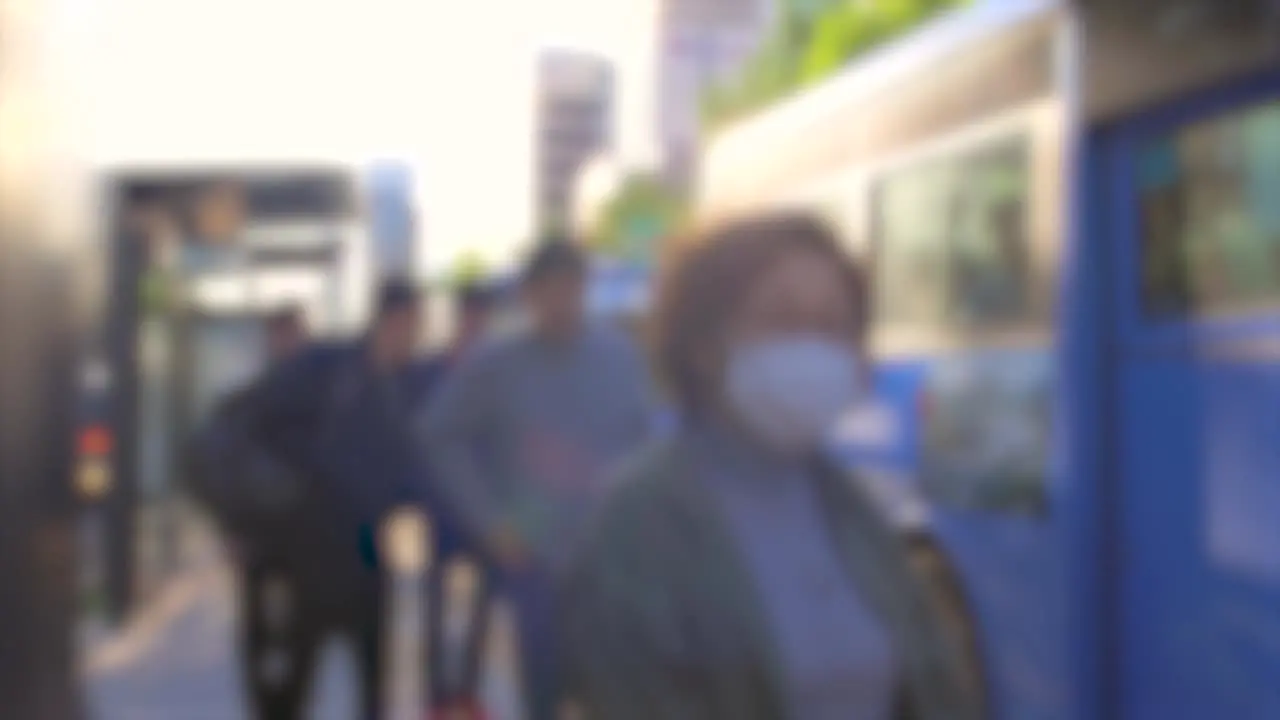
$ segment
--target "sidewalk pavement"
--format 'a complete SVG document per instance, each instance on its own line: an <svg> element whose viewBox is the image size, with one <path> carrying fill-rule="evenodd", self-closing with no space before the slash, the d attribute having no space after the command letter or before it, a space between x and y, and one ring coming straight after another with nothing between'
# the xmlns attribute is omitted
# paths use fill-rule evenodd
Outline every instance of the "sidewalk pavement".
<svg viewBox="0 0 1280 720"><path fill-rule="evenodd" d="M150 606L120 633L87 632L83 664L91 720L248 720L235 654L235 604L233 574L215 549L170 583ZM391 668L388 691L391 707L390 720L421 720L424 673L419 668L422 602L420 574L408 573L393 580ZM311 703L314 720L349 720L356 715L355 672L344 646L335 643L325 650ZM483 695L494 720L520 720L513 659L514 650L508 612L498 611Z"/></svg>

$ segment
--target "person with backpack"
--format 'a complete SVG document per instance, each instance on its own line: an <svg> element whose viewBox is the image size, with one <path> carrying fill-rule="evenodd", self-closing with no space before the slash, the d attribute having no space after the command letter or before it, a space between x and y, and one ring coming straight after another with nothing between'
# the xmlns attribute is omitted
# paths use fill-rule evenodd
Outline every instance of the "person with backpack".
<svg viewBox="0 0 1280 720"><path fill-rule="evenodd" d="M213 516L223 534L238 575L240 656L245 685L258 717L278 717L280 688L262 670L269 651L269 619L263 605L273 589L288 582L288 564L281 540L289 534L293 506L302 491L300 480L287 468L262 451L247 429L247 416L261 388L261 378L219 400L193 440L190 472L193 494ZM291 306L270 314L265 320L267 375L290 361L305 349L308 333L301 310Z"/></svg>
<svg viewBox="0 0 1280 720"><path fill-rule="evenodd" d="M247 434L243 421L262 377L298 354L307 343L307 329L300 309L289 307L272 312L263 320L266 346L266 367L262 376L220 398L214 405L207 418L197 429L189 444L187 474L190 491L212 516L222 533L234 562L244 564L257 555L273 533L269 520L280 511L295 487L285 468L272 465L271 459L260 454Z"/></svg>
<svg viewBox="0 0 1280 720"><path fill-rule="evenodd" d="M356 341L314 346L270 375L255 398L249 420L250 432L269 452L307 481L295 518L299 521L282 540L287 546L289 588L273 639L275 653L264 669L272 671L278 689L272 707L262 718L290 720L301 717L321 645L330 635L339 634L353 642L361 686L361 717L365 720L379 719L383 710L385 616L380 529L394 509L421 503L422 470L408 433L408 420L434 384L435 370L416 357L423 316L419 291L410 281L388 280L379 289L373 321L365 335Z"/></svg>

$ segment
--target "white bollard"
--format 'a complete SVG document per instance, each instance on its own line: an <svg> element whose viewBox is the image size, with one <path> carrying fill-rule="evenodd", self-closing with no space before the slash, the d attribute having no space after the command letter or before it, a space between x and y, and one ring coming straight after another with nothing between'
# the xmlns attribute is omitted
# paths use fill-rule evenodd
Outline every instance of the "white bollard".
<svg viewBox="0 0 1280 720"><path fill-rule="evenodd" d="M421 720L427 704L423 659L425 655L424 634L425 576L434 559L429 519L416 508L400 508L389 515L381 530L381 547L385 549L388 588L387 599L386 647L389 654L386 692L389 720Z"/></svg>

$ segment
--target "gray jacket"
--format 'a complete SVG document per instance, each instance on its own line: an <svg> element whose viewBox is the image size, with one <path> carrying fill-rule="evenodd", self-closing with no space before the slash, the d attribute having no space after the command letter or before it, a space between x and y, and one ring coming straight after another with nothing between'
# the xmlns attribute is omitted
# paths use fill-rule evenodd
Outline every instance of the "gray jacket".
<svg viewBox="0 0 1280 720"><path fill-rule="evenodd" d="M751 580L713 502L695 478L687 438L659 445L632 467L595 523L564 585L563 624L570 684L574 696L590 720L805 720L787 717L781 664ZM889 632L904 667L904 691L897 716L914 720L979 720L985 717L983 685L973 644L953 621L924 574L916 571L903 538L890 527L855 483L834 468L821 468L821 489L833 533L850 574Z"/></svg>
<svg viewBox="0 0 1280 720"><path fill-rule="evenodd" d="M500 527L518 532L538 559L559 564L575 543L582 523L605 493L611 468L649 440L655 420L652 388L643 358L628 338L609 328L589 325L573 341L551 345L526 334L498 341L463 361L447 378L421 424L423 443L444 508L470 533L483 538Z"/></svg>

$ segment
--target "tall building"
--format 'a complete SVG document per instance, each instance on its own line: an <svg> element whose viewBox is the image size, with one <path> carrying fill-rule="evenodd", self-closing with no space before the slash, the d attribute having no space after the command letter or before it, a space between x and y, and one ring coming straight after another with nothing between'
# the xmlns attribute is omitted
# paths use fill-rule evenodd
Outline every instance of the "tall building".
<svg viewBox="0 0 1280 720"><path fill-rule="evenodd" d="M415 193L413 171L407 163L383 160L375 163L366 176L366 202L369 215L371 248L376 273L383 276L405 274L413 274L418 265L418 230L414 204Z"/></svg>
<svg viewBox="0 0 1280 720"><path fill-rule="evenodd" d="M657 35L656 124L665 167L670 181L682 187L692 179L700 146L701 98L712 84L729 78L738 72L767 35L774 20L776 0L660 0Z"/></svg>
<svg viewBox="0 0 1280 720"><path fill-rule="evenodd" d="M536 96L535 191L535 223L540 230L567 229L572 226L576 183L579 172L586 163L613 145L616 72L609 61L598 56L578 51L555 50L544 52L539 61Z"/></svg>

